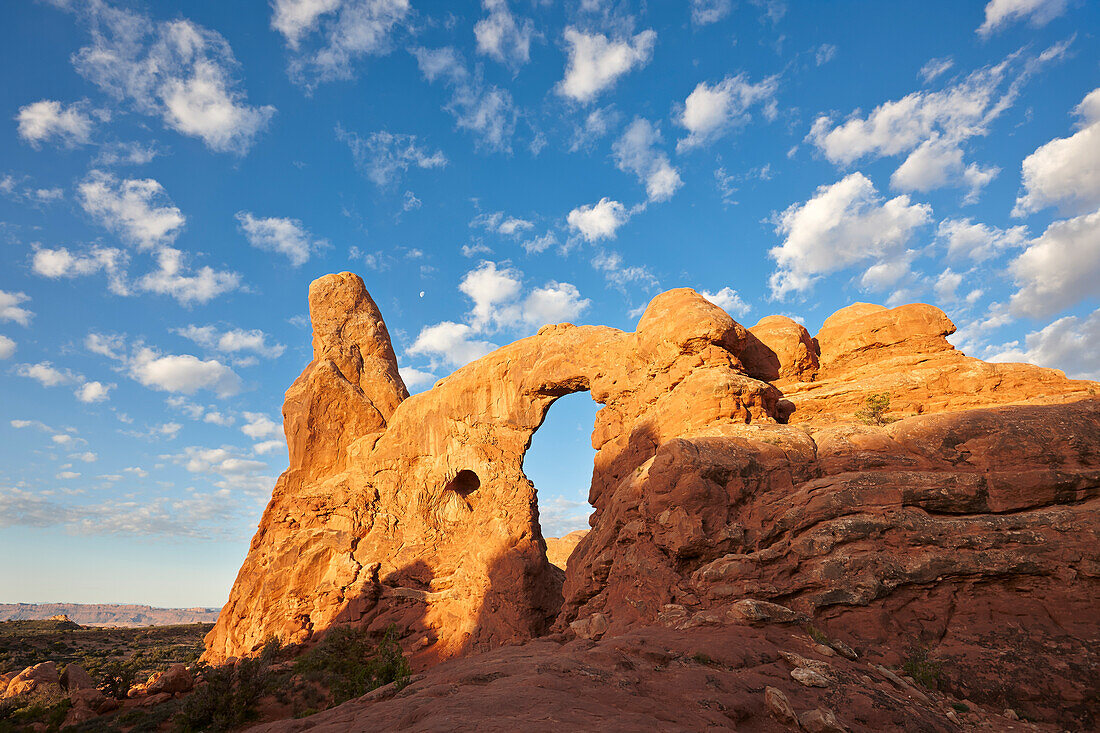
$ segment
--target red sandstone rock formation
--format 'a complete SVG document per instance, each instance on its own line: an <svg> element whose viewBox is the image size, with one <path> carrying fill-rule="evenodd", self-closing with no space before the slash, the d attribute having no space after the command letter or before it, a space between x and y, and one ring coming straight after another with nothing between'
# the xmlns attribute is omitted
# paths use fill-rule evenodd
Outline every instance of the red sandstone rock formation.
<svg viewBox="0 0 1100 733"><path fill-rule="evenodd" d="M576 546L586 534L588 530L578 530L567 534L560 538L546 537L545 541L547 549L547 558L550 563L563 571L566 570L568 560Z"/></svg>
<svg viewBox="0 0 1100 733"><path fill-rule="evenodd" d="M602 405L593 434L598 480L593 487L614 485L652 455L660 444L686 429L772 418L779 395L774 387L745 376L735 355L748 333L721 310L689 290L671 291L654 299L633 334L605 327L554 325L456 371L427 392L404 400L389 339L359 277L344 274L325 277L311 285L311 317L315 325L315 358L288 391L283 415L291 451L291 466L279 480L227 604L207 640L206 660L216 661L253 652L272 634L289 643L300 643L335 623L356 623L382 628L392 622L413 635L427 658L449 657L468 649L527 639L545 632L559 609L561 573L548 563L538 522L534 488L522 472L523 455L551 404L562 395L586 389ZM361 353L364 342L372 344L380 387L356 372L358 360L340 368L323 354ZM397 409L368 411L361 395L373 392Z"/></svg>
<svg viewBox="0 0 1100 733"><path fill-rule="evenodd" d="M789 319L765 318L751 331L786 367L775 378L761 368L749 372L778 386L794 407L791 423L819 420L852 419L871 394L887 393L891 400L891 414L895 417L1006 404L1045 404L1078 400L1096 394L1096 384L1080 380L1067 380L1061 372L1028 364L989 363L963 355L946 340L956 327L939 308L917 303L891 309L859 302L828 317L814 340L817 354L809 356L806 330Z"/></svg>
<svg viewBox="0 0 1100 733"><path fill-rule="evenodd" d="M229 600L207 642L208 662L254 652L270 634L298 644L339 623L398 628L417 666L546 634L552 625L557 634L527 647L543 666L521 679L532 685L573 664L592 668L603 716L649 699L641 719L716 724L706 714L659 716L666 694L639 671L635 696L609 697L619 667L612 650L645 660L642 638L715 649L703 629L720 628L751 646L743 624L815 623L837 641L834 649L864 657L833 676L789 650L795 632L784 626L755 659L721 663L727 688L794 692L751 670L770 659L799 659L789 677L805 689L790 705L806 729L828 730L834 718L815 686L824 685L849 709L837 712L846 725L874 729L916 714L932 730L952 730L944 701L887 703L875 692L859 698L849 684L865 675L895 690L910 684L888 669L916 653L936 659L949 693L1077 728L1097 721L1100 580L1100 400L1089 398L1098 385L1029 365L989 364L963 356L945 340L955 326L932 306L851 306L829 318L815 339L789 318L767 318L748 331L689 289L655 297L632 334L604 327L552 325L460 369L428 391L406 399L384 325L358 277L346 274L321 278L310 289L315 359L288 391L284 414L292 465L280 479ZM534 488L522 472L523 453L554 399L584 389L601 405L591 439L597 451L590 500L596 511L564 574L548 562L537 519ZM767 731L785 711L777 694L742 700L734 692L714 704ZM432 710L428 688L417 702L370 702L371 726L400 726L405 710ZM893 423L879 428L852 421L869 394L890 395ZM504 693L467 696L468 722L497 710ZM551 696L527 698L521 705L532 720L556 703ZM486 663L470 661L443 667L460 677ZM583 645L630 638L589 657ZM598 721L580 708L565 724Z"/></svg>

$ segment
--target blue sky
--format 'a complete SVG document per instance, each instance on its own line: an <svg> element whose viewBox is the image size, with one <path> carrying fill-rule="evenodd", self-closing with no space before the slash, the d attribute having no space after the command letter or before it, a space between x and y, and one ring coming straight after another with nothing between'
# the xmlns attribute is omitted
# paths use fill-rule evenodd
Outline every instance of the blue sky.
<svg viewBox="0 0 1100 733"><path fill-rule="evenodd" d="M598 323L631 330L648 299L669 287L694 286L748 326L772 312L797 316L814 332L828 314L855 301L936 303L960 326L952 342L974 357L1039 362L1077 376L1100 378L1100 5L1079 0L836 2L701 0L680 3L364 0L152 3L55 0L4 4L0 41L0 419L0 601L140 602L177 606L222 604L274 481L287 462L280 425L282 394L310 358L307 283L328 271L360 273L386 317L409 389L421 390L463 363L551 322ZM593 402L582 394L555 405L527 460L549 535L585 526Z"/></svg>

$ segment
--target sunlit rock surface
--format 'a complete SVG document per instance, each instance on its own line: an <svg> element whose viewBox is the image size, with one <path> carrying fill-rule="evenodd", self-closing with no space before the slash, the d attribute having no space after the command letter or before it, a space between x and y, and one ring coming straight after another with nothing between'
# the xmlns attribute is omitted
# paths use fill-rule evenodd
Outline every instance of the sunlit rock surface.
<svg viewBox="0 0 1100 733"><path fill-rule="evenodd" d="M848 728L874 730L913 717L927 730L958 730L942 701L920 700L875 669L900 666L913 651L941 660L938 675L952 695L1071 727L1097 722L1100 583L1100 401L1093 396L1100 385L1030 365L990 364L964 356L946 341L954 325L933 306L849 306L830 317L815 338L790 318L769 317L747 330L691 289L657 295L632 333L596 326L553 325L461 368L425 392L408 398L382 318L358 277L347 273L320 278L310 288L315 358L288 391L283 413L292 463L278 483L219 622L207 639L207 661L254 653L272 634L287 643L306 643L334 625L396 626L416 668L525 641L527 651L493 651L512 683L456 691L447 701L465 725L476 725L525 684L578 685L592 689L570 718L553 692L525 697L516 716L557 715L562 724L597 725L631 707L643 717L694 729L713 714L751 730L782 730L778 693L765 700L764 685L788 697L806 726L828 726L833 712ZM563 559L556 545L552 565L538 524L535 489L522 472L523 455L554 399L586 389L601 406L593 430L592 528ZM477 659L450 661L388 703L377 696L288 726L351 729L379 715L398 729L403 709L433 715L433 690L485 665ZM700 674L651 672L688 666L693 644L722 671L710 713L662 704L664 694L699 697ZM843 653L829 672L782 655L806 643L803 627L811 623ZM856 420L871 394L890 396L881 426ZM618 675L635 676L631 693L597 694ZM849 708L828 711L821 681ZM557 675L572 664L591 667L592 675Z"/></svg>

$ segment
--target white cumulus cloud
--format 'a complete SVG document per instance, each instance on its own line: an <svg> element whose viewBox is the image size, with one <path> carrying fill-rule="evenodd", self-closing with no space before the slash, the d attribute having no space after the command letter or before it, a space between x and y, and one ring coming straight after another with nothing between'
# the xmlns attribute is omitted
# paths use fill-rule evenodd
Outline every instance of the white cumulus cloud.
<svg viewBox="0 0 1100 733"><path fill-rule="evenodd" d="M126 279L126 266L130 257L122 250L110 247L94 246L82 253L74 253L63 247L54 249L46 248L35 249L32 259L32 268L36 274L52 279L71 278L92 275L102 271L108 275L109 290L117 295L128 295L130 291Z"/></svg>
<svg viewBox="0 0 1100 733"><path fill-rule="evenodd" d="M510 152L517 114L511 93L494 85L486 84L479 70L470 71L458 53L451 46L437 49L418 48L413 50L422 74L430 83L440 80L451 89L451 98L445 109L454 116L458 127L473 134L479 147L494 151Z"/></svg>
<svg viewBox="0 0 1100 733"><path fill-rule="evenodd" d="M1052 223L1041 236L1029 242L1027 247L1009 266L1019 290L1011 296L1010 307L1015 314L1037 317L1050 316L1086 298L1100 297L1100 209L1090 214Z"/></svg>
<svg viewBox="0 0 1100 733"><path fill-rule="evenodd" d="M211 325L203 326L190 325L175 332L206 348L226 353L250 352L269 358L277 358L283 354L286 347L281 344L268 342L269 336L259 329L246 330L237 328L221 331Z"/></svg>
<svg viewBox="0 0 1100 733"><path fill-rule="evenodd" d="M890 183L897 190L922 192L945 186L957 186L967 188L965 203L975 202L983 187L1000 171L995 167L966 162L964 147L971 138L987 135L993 122L1015 103L1023 84L1046 64L1064 57L1068 43L1054 45L1032 59L1016 53L1001 63L974 71L961 80L939 90L913 92L900 99L882 103L864 117L857 111L840 124L827 115L818 116L807 138L833 163L846 166L859 160L906 155L905 159L894 173Z"/></svg>
<svg viewBox="0 0 1100 733"><path fill-rule="evenodd" d="M745 302L737 291L727 286L716 292L700 291L700 295L712 303L727 311L731 315L737 317L745 317L751 310L751 306Z"/></svg>
<svg viewBox="0 0 1100 733"><path fill-rule="evenodd" d="M51 362L45 361L34 364L20 364L16 369L17 375L35 380L45 387L51 387L79 382L82 378L69 370L55 368Z"/></svg>
<svg viewBox="0 0 1100 733"><path fill-rule="evenodd" d="M361 57L386 55L392 49L394 32L406 21L411 9L409 0L274 0L271 27L282 33L291 52L288 70L291 79L311 90L322 82L353 78L353 63Z"/></svg>
<svg viewBox="0 0 1100 733"><path fill-rule="evenodd" d="M404 382L410 391L417 391L417 388L428 386L437 381L437 377L430 371L405 366L401 366L399 371Z"/></svg>
<svg viewBox="0 0 1100 733"><path fill-rule="evenodd" d="M272 12L271 27L281 33L292 48L297 48L301 38L315 28L321 17L335 10L341 6L343 0L275 0L272 4Z"/></svg>
<svg viewBox="0 0 1100 733"><path fill-rule="evenodd" d="M37 149L43 142L51 140L62 146L70 148L89 143L94 123L81 104L64 105L56 100L42 100L20 108L15 118L18 123L18 135Z"/></svg>
<svg viewBox="0 0 1100 733"><path fill-rule="evenodd" d="M0 320L16 322L24 326L28 326L34 313L27 309L20 306L31 299L23 292L12 292L0 290Z"/></svg>
<svg viewBox="0 0 1100 733"><path fill-rule="evenodd" d="M78 197L83 208L90 216L107 229L115 232L141 249L149 249L173 242L187 221L181 211L169 201L162 185L154 179L118 179L113 174L93 169L78 187Z"/></svg>
<svg viewBox="0 0 1100 733"><path fill-rule="evenodd" d="M644 118L637 118L627 128L620 139L614 143L612 147L617 166L623 171L633 173L645 184L649 201L667 201L684 184L678 172L671 164L668 155L656 146L662 141L659 129Z"/></svg>
<svg viewBox="0 0 1100 733"><path fill-rule="evenodd" d="M348 144L357 167L372 181L380 187L385 187L397 181L411 167L426 169L441 168L447 165L447 158L441 150L430 151L419 143L416 135L396 134L385 131L375 131L365 138L337 126L337 138Z"/></svg>
<svg viewBox="0 0 1100 733"><path fill-rule="evenodd" d="M749 109L756 105L762 106L765 116L773 119L776 114L775 97L778 87L778 80L775 76L766 78L756 83L750 82L744 73L733 76L728 76L713 86L701 81L686 99L677 121L689 134L678 142L677 149L681 152L714 141L734 127L750 120Z"/></svg>
<svg viewBox="0 0 1100 733"><path fill-rule="evenodd" d="M573 320L590 306L590 301L582 297L575 285L553 281L524 293L522 272L490 261L483 261L478 267L466 273L459 286L460 291L470 299L473 305L466 315L466 322L445 321L423 328L414 343L407 351L408 355L426 357L431 361L431 370L411 369L410 375L426 382L435 379L433 370L443 365L459 367L496 349L497 345L487 340L489 334L501 331L526 334L546 324Z"/></svg>
<svg viewBox="0 0 1100 733"><path fill-rule="evenodd" d="M691 18L693 23L700 26L710 24L717 22L729 14L731 7L731 0L691 0Z"/></svg>
<svg viewBox="0 0 1100 733"><path fill-rule="evenodd" d="M228 42L219 34L184 18L161 22L142 14L110 6L101 0L69 5L92 29L92 42L74 54L73 61L78 72L116 99L125 100L139 113L159 117L165 126L181 134L198 138L211 150L244 153L274 115L275 107L249 105L236 75L237 63Z"/></svg>
<svg viewBox="0 0 1100 733"><path fill-rule="evenodd" d="M454 367L458 367L483 356L496 349L497 345L488 341L476 338L476 331L471 325L449 321L444 321L422 329L413 344L407 351L410 355L428 357Z"/></svg>
<svg viewBox="0 0 1100 733"><path fill-rule="evenodd" d="M240 391L242 385L239 376L229 367L214 359L202 360L192 355L163 355L149 347L139 347L127 364L128 374L141 384L152 389L174 393L192 394L200 390L211 390L221 397L230 396Z"/></svg>
<svg viewBox="0 0 1100 733"><path fill-rule="evenodd" d="M1023 226L1001 229L967 219L947 219L939 223L936 237L947 244L948 259L957 260L965 258L978 262L982 262L998 256L1008 250L1023 246L1028 238L1028 229Z"/></svg>
<svg viewBox="0 0 1100 733"><path fill-rule="evenodd" d="M473 301L474 305L471 311L472 324L475 329L481 329L494 324L494 320L499 320L497 309L501 303L512 301L519 293L522 287L521 273L511 268L498 269L495 262L483 262L479 267L468 272L460 283L459 290Z"/></svg>
<svg viewBox="0 0 1100 733"><path fill-rule="evenodd" d="M792 291L807 291L818 277L869 261L875 262L865 274L864 286L877 289L894 282L908 270L906 246L917 229L931 221L931 207L913 202L905 194L886 201L878 194L873 184L862 173L856 172L833 184L819 187L812 198L802 204L794 204L777 217L776 232L785 236L783 243L768 252L778 267L769 280L773 297L782 299Z"/></svg>
<svg viewBox="0 0 1100 733"><path fill-rule="evenodd" d="M281 217L256 217L251 212L241 211L236 213L236 218L242 231L252 246L259 249L285 255L293 266L298 267L307 262L311 254L326 244L322 241L316 240L304 226L300 220Z"/></svg>
<svg viewBox="0 0 1100 733"><path fill-rule="evenodd" d="M109 398L109 392L114 386L95 381L90 381L83 384L76 389L75 394L78 400L85 403L93 403L105 401Z"/></svg>
<svg viewBox="0 0 1100 733"><path fill-rule="evenodd" d="M622 203L605 197L593 205L583 205L570 211L567 216L567 222L571 229L577 232L589 242L594 242L600 239L611 239L615 238L617 230L630 219L630 214Z"/></svg>
<svg viewBox="0 0 1100 733"><path fill-rule="evenodd" d="M262 413L248 412L242 413L247 423L241 427L241 432L255 440L274 437L282 434L282 426L272 420L267 416Z"/></svg>
<svg viewBox="0 0 1100 733"><path fill-rule="evenodd" d="M172 297L182 304L205 303L222 294L237 289L240 285L240 277L237 273L226 271L217 271L207 265L192 272L185 262L185 254L179 250L169 247L162 247L157 254L158 269L143 276L138 282L138 286L143 290Z"/></svg>
<svg viewBox="0 0 1100 733"><path fill-rule="evenodd" d="M537 328L543 325L571 321L577 318L590 304L590 300L582 297L577 287L570 283L561 283L552 281L543 287L533 289L522 302L520 308L521 320L531 328Z"/></svg>
<svg viewBox="0 0 1100 733"><path fill-rule="evenodd" d="M533 22L529 18L517 19L510 9L506 0L482 0L482 6L488 14L475 25L474 30L478 53L486 55L513 68L518 68L529 61L531 41L535 34Z"/></svg>
<svg viewBox="0 0 1100 733"><path fill-rule="evenodd" d="M1081 213L1100 206L1100 87L1090 92L1075 109L1083 128L1071 136L1050 141L1025 158L1022 164L1022 175L1025 192L1017 201L1012 214L1022 216L1049 206L1057 206L1069 214Z"/></svg>
<svg viewBox="0 0 1100 733"><path fill-rule="evenodd" d="M976 31L979 35L986 37L1014 21L1027 20L1036 26L1044 25L1063 13L1067 4L1066 0L990 0L985 7L983 24Z"/></svg>
<svg viewBox="0 0 1100 733"><path fill-rule="evenodd" d="M568 61L564 77L555 88L559 94L581 103L588 103L605 90L613 86L621 76L636 68L644 67L651 59L657 36L653 30L646 30L632 37L613 40L602 34L589 34L569 26L564 32L564 39L567 46Z"/></svg>

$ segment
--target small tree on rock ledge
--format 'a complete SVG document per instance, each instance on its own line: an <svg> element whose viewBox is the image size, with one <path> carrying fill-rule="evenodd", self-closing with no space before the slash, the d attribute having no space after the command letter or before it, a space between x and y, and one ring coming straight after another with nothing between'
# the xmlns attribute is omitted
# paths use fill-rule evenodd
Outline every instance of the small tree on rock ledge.
<svg viewBox="0 0 1100 733"><path fill-rule="evenodd" d="M890 394L884 392L869 395L866 399L865 408L856 413L856 417L865 424L874 425L886 425L894 420L885 416L890 407Z"/></svg>

